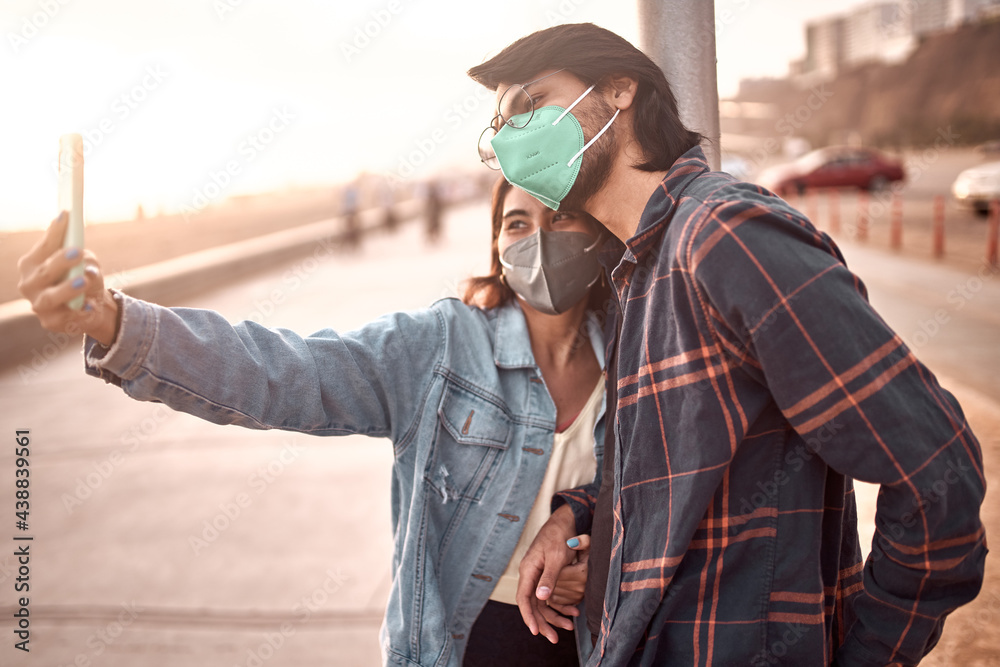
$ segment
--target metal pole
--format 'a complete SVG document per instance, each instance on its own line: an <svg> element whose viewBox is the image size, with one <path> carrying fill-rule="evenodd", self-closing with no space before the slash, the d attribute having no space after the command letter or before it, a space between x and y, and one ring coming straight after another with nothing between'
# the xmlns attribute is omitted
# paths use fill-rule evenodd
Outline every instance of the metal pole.
<svg viewBox="0 0 1000 667"><path fill-rule="evenodd" d="M986 262L989 267L997 267L1000 259L1000 199L995 199L990 202L990 215L988 232Z"/></svg>
<svg viewBox="0 0 1000 667"><path fill-rule="evenodd" d="M638 16L640 31L640 48L664 71L677 100L681 119L688 128L700 132L708 140L703 146L711 168L718 171L720 164L720 141L719 110L716 63L714 0L638 0Z"/></svg>

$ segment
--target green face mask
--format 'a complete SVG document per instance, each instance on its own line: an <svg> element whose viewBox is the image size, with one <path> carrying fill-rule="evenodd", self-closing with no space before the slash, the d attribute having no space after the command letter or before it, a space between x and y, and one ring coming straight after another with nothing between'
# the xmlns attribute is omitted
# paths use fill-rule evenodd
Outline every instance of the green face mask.
<svg viewBox="0 0 1000 667"><path fill-rule="evenodd" d="M583 154L611 125L618 115L619 109L603 128L586 144L580 122L570 112L595 86L591 86L566 109L558 106L548 106L533 110L534 114L525 126L518 128L505 124L490 142L503 174L508 182L530 194L553 210L558 210L561 202L571 190L579 172ZM522 116L514 116L514 121Z"/></svg>

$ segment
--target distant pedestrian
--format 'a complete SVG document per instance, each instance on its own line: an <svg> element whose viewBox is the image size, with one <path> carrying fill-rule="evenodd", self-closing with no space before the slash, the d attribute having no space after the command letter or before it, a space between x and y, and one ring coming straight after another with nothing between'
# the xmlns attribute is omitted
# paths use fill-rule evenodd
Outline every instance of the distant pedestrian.
<svg viewBox="0 0 1000 667"><path fill-rule="evenodd" d="M383 215L383 225L386 230L390 232L395 231L399 221L395 211L395 196L392 187L388 184L384 184L380 190L380 197Z"/></svg>
<svg viewBox="0 0 1000 667"><path fill-rule="evenodd" d="M348 248L356 248L360 246L361 240L361 233L359 217L359 194L357 185L354 183L350 183L343 189L341 212L344 222L345 243Z"/></svg>
<svg viewBox="0 0 1000 667"><path fill-rule="evenodd" d="M429 243L437 243L440 239L442 232L442 216L444 204L442 200L441 185L434 181L430 181L426 184L425 205L425 221L426 237Z"/></svg>

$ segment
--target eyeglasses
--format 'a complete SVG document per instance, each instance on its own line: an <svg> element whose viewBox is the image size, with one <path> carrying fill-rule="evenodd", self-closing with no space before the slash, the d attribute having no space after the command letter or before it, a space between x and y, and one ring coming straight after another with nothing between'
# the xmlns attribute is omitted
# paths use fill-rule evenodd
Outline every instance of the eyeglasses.
<svg viewBox="0 0 1000 667"><path fill-rule="evenodd" d="M508 87L501 96L498 105L498 113L492 120L490 124L481 134L478 144L478 150L481 161L490 169L499 170L500 164L490 143L499 131L502 124L518 129L526 127L533 117L534 111L534 100L528 92L527 87L565 70L561 69L524 84L514 84Z"/></svg>

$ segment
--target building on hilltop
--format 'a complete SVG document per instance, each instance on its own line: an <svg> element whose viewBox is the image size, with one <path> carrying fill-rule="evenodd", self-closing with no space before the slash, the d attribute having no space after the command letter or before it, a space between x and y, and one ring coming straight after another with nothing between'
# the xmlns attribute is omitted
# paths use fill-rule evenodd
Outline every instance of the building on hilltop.
<svg viewBox="0 0 1000 667"><path fill-rule="evenodd" d="M840 16L836 16L806 24L806 55L801 67L803 75L818 80L834 79L845 63L846 19Z"/></svg>
<svg viewBox="0 0 1000 667"><path fill-rule="evenodd" d="M900 4L896 2L881 2L863 6L847 15L845 22L844 49L843 61L848 68L871 62L898 62L905 59L915 46L915 40L903 17Z"/></svg>
<svg viewBox="0 0 1000 667"><path fill-rule="evenodd" d="M1000 15L1000 0L895 0L882 2L877 1L860 5L845 15L836 15L806 23L806 54L803 59L790 63L790 77L800 86L809 86L833 79L842 71L872 62L893 63L907 59L921 37Z"/></svg>

